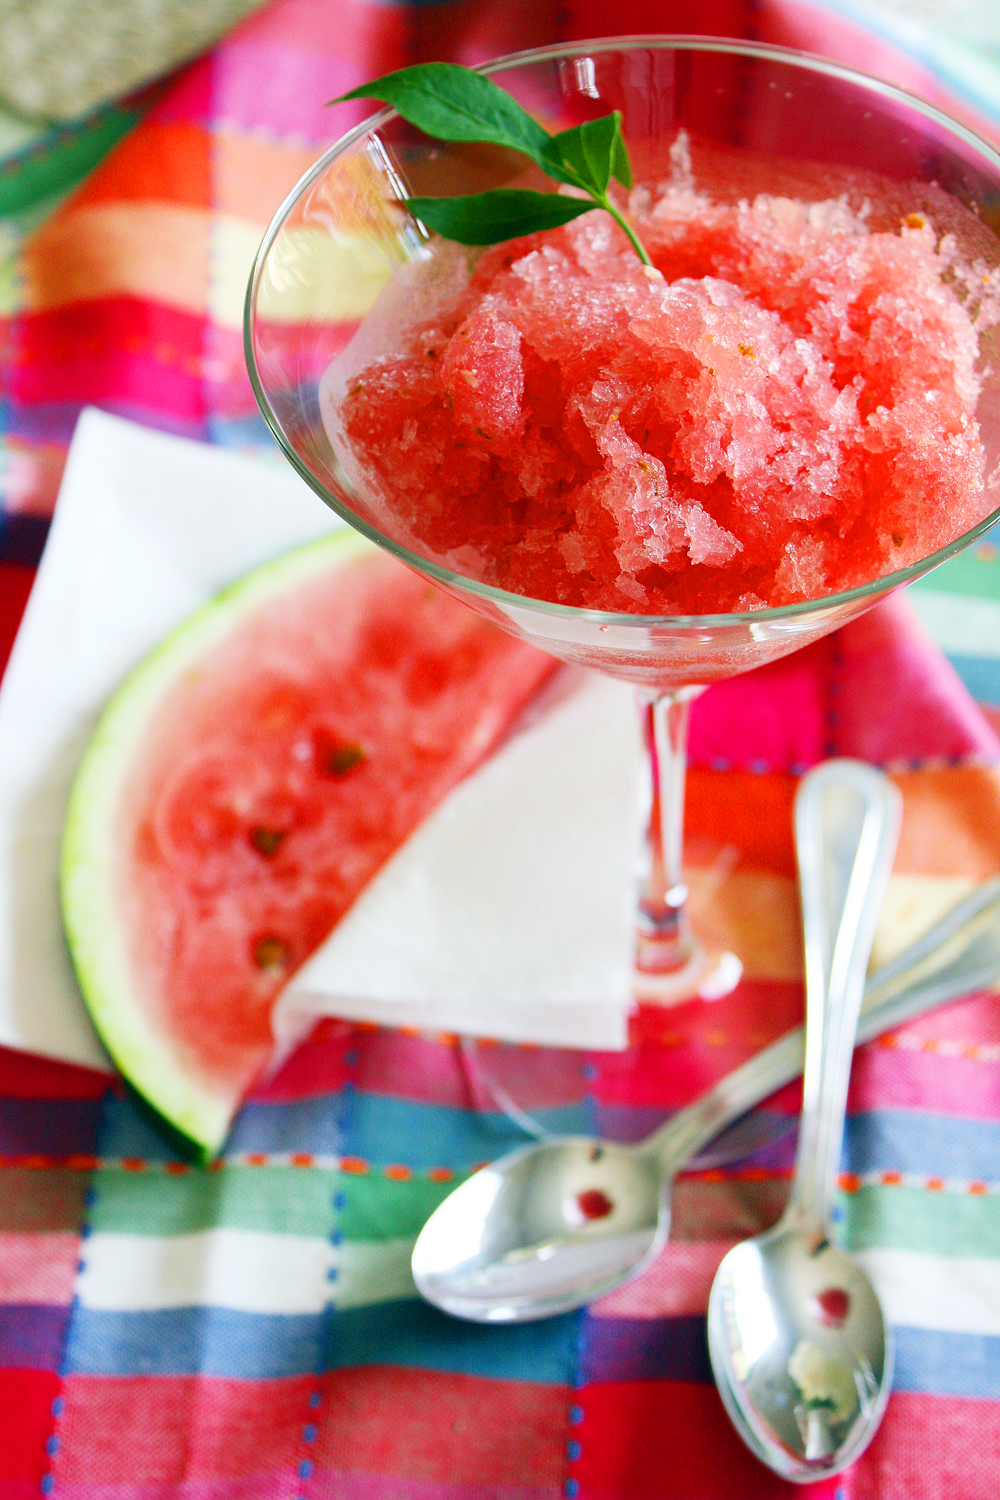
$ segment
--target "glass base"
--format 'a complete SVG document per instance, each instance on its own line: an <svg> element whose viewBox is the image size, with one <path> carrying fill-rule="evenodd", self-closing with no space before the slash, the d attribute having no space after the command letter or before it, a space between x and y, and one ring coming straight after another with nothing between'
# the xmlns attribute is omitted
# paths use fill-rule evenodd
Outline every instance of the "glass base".
<svg viewBox="0 0 1000 1500"><path fill-rule="evenodd" d="M694 944L686 961L679 966L659 969L651 959L655 956L648 951L651 945L641 940L633 976L633 992L636 1000L643 1004L670 1007L692 1000L715 1001L730 993L739 982L743 971L743 964L736 954L728 950L717 951Z"/></svg>

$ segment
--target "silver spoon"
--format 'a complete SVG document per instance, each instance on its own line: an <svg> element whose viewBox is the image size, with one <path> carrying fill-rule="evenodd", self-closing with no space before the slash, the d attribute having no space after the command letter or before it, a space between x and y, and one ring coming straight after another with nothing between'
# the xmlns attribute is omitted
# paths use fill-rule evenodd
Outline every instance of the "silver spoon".
<svg viewBox="0 0 1000 1500"><path fill-rule="evenodd" d="M889 1397L894 1347L876 1292L864 1271L831 1241L831 1218L843 1133L849 1075L866 968L898 838L901 815L901 795L882 773L858 762L831 761L803 779L796 796L795 816L806 967L806 1049L802 1111L795 1171L788 1205L775 1227L740 1244L725 1256L713 1281L708 1308L708 1347L719 1393L736 1428L754 1453L785 1479L803 1483L835 1473L853 1461L873 1437Z"/></svg>
<svg viewBox="0 0 1000 1500"><path fill-rule="evenodd" d="M797 1027L757 1054L639 1144L621 1145L589 1137L569 1137L521 1147L474 1174L440 1204L418 1237L411 1262L416 1286L427 1300L452 1315L479 1322L526 1321L568 1311L595 1299L637 1274L660 1250L668 1237L673 1179L699 1150L752 1107L801 1073L804 1059L804 1030ZM917 941L868 980L856 1041L864 1043L928 1010L1000 981L1000 877L980 886ZM580 1194L603 1194L611 1208L602 1215L588 1218L580 1207ZM596 1196L583 1199L591 1211L602 1206Z"/></svg>

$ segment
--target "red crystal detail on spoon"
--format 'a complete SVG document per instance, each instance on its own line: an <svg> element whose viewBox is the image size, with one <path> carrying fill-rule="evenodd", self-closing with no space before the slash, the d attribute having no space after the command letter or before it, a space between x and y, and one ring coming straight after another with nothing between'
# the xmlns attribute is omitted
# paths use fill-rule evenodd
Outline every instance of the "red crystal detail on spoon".
<svg viewBox="0 0 1000 1500"><path fill-rule="evenodd" d="M818 1321L830 1327L840 1327L845 1322L850 1310L850 1297L843 1288L830 1287L817 1294L814 1300L814 1312Z"/></svg>
<svg viewBox="0 0 1000 1500"><path fill-rule="evenodd" d="M614 1205L604 1192L598 1189L591 1189L578 1194L576 1200L578 1208L585 1219L594 1220L608 1216L614 1210Z"/></svg>

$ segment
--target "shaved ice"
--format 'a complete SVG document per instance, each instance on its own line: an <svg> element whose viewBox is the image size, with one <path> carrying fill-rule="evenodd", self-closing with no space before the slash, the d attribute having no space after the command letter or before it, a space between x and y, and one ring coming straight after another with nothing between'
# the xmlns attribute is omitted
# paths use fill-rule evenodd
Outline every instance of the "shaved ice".
<svg viewBox="0 0 1000 1500"><path fill-rule="evenodd" d="M976 409L983 379L979 334L1000 319L1000 275L923 210L895 215L847 193L813 199L770 192L744 199L698 187L681 138L669 181L630 194L628 212L655 265L645 268L607 213L587 213L567 225L476 252L444 241L398 275L320 387L324 422L344 469L382 530L420 555L494 587L563 604L646 614L706 614L786 605L851 588L919 561L990 513L1000 498L988 481Z"/></svg>

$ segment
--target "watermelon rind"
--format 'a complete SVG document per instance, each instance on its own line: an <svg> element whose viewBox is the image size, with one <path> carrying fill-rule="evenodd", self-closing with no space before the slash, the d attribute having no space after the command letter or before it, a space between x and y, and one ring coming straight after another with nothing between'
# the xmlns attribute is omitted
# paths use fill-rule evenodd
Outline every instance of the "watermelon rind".
<svg viewBox="0 0 1000 1500"><path fill-rule="evenodd" d="M379 549L346 526L261 566L221 592L175 628L126 678L103 711L77 770L68 801L60 866L60 890L64 927L73 964L85 1004L104 1045L125 1079L174 1130L191 1143L196 1155L211 1160L222 1147L240 1100L230 1087L195 1075L179 1056L174 1040L146 1014L131 974L126 936L114 892L115 857L114 830L122 787L154 713L171 686L256 609L298 585Z"/></svg>

